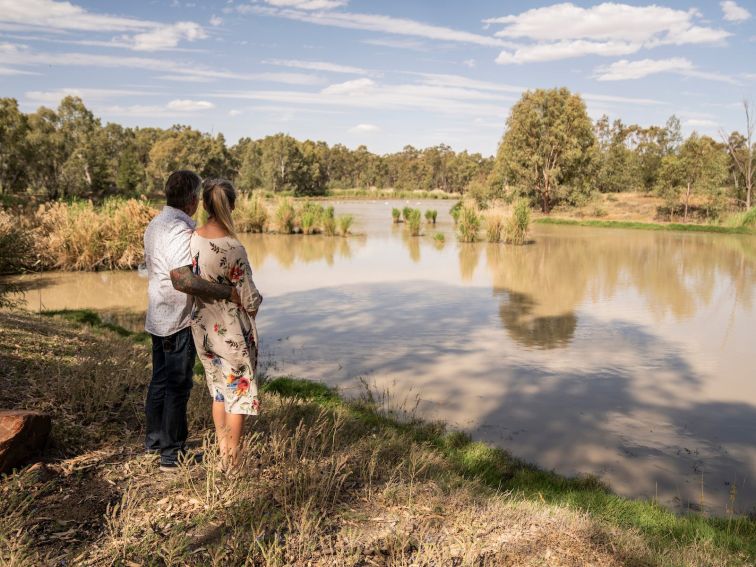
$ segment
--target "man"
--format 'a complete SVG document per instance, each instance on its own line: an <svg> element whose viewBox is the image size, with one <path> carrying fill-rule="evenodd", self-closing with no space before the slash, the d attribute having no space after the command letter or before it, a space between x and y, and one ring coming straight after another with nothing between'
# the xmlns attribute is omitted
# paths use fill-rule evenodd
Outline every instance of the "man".
<svg viewBox="0 0 756 567"><path fill-rule="evenodd" d="M165 186L166 206L150 223L145 232L144 239L145 260L148 276L148 307L145 328L152 338L152 357L153 369L145 406L146 420L146 451L160 452L160 471L171 471L176 469L188 435L187 416L187 405L193 380L193 367L196 353L190 326L193 295L212 300L227 300L240 303L235 287L206 281L192 274L190 247L190 238L195 227L192 217L198 208L200 196L201 180L194 172L182 170L170 174Z"/></svg>

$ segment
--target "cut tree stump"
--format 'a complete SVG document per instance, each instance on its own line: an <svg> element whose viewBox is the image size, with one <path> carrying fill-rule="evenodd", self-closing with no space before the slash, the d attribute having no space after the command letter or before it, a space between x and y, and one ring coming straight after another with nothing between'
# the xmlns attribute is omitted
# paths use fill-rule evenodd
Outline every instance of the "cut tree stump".
<svg viewBox="0 0 756 567"><path fill-rule="evenodd" d="M19 468L28 463L30 459L41 453L45 446L51 430L51 420L50 416L37 412L18 410L0 410L0 474L9 473L15 468Z"/></svg>

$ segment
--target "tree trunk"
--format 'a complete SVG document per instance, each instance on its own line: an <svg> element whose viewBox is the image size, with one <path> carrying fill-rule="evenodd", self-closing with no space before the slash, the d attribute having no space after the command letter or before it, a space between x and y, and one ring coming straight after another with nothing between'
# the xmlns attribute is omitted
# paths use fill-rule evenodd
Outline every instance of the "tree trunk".
<svg viewBox="0 0 756 567"><path fill-rule="evenodd" d="M689 202L691 191L691 186L690 181L687 185L686 195L685 199L684 218L684 222L687 223L688 221L688 214Z"/></svg>

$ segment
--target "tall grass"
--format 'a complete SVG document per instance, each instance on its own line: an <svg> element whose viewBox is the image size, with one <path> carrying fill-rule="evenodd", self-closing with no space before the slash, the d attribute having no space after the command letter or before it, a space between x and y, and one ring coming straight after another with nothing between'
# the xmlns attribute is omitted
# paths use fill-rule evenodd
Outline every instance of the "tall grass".
<svg viewBox="0 0 756 567"><path fill-rule="evenodd" d="M402 210L402 218L404 222L407 222L408 218L411 213L413 209L414 208L408 207L410 206L405 206Z"/></svg>
<svg viewBox="0 0 756 567"><path fill-rule="evenodd" d="M131 199L126 201L120 200L108 200L98 210L92 202L56 203L41 206L34 217L37 225L36 236L40 260L44 266L69 270L134 269L143 259L143 235L147 225L158 212L143 201Z"/></svg>
<svg viewBox="0 0 756 567"><path fill-rule="evenodd" d="M457 226L458 241L468 243L477 241L478 239L481 222L481 217L473 203L468 203L461 206L458 217Z"/></svg>
<svg viewBox="0 0 756 567"><path fill-rule="evenodd" d="M449 212L455 224L459 223L459 218L463 205L462 201L459 201L451 207Z"/></svg>
<svg viewBox="0 0 756 567"><path fill-rule="evenodd" d="M501 242L505 224L505 218L503 212L498 209L490 209L484 212L484 217L486 228L486 235L488 242L495 243Z"/></svg>
<svg viewBox="0 0 756 567"><path fill-rule="evenodd" d="M420 209L411 209L408 213L408 215L406 219L407 227L411 236L420 236L422 220L421 213Z"/></svg>
<svg viewBox="0 0 756 567"><path fill-rule="evenodd" d="M250 195L243 195L238 198L236 202L236 207L234 211L234 218L235 226L238 232L247 233L245 232L258 233L265 232L266 226L269 218L269 214L263 193L259 191L255 191Z"/></svg>
<svg viewBox="0 0 756 567"><path fill-rule="evenodd" d="M518 245L523 245L526 241L527 235L530 223L530 205L527 199L520 199L515 202L512 214L507 223L505 233L505 239L507 243Z"/></svg>
<svg viewBox="0 0 756 567"><path fill-rule="evenodd" d="M435 225L437 220L437 214L438 214L436 210L426 210L425 214L425 218L428 223L431 224Z"/></svg>
<svg viewBox="0 0 756 567"><path fill-rule="evenodd" d="M296 213L292 199L288 197L283 197L279 199L275 212L276 223L278 232L285 234L290 234L294 233Z"/></svg>
<svg viewBox="0 0 756 567"><path fill-rule="evenodd" d="M353 221L352 215L342 215L336 218L336 222L338 233L342 236L346 237L350 233L350 229L352 225Z"/></svg>
<svg viewBox="0 0 756 567"><path fill-rule="evenodd" d="M34 265L35 259L34 243L29 232L22 225L20 216L10 214L0 208L0 275L14 274ZM16 302L15 294L20 292L19 286L6 281L0 281L0 308L14 306Z"/></svg>
<svg viewBox="0 0 756 567"><path fill-rule="evenodd" d="M402 222L401 216L402 214L401 210L397 208L392 208L392 219L394 224L396 224Z"/></svg>

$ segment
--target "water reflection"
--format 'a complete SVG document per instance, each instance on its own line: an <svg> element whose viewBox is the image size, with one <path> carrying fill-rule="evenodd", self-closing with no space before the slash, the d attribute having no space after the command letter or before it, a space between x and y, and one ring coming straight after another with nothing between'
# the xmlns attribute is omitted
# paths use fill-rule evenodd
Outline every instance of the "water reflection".
<svg viewBox="0 0 756 567"><path fill-rule="evenodd" d="M548 349L566 346L573 337L577 326L577 317L571 312L563 315L545 316L538 316L533 314L536 304L532 297L525 294L494 289L494 295L507 296L502 301L499 311L501 322L511 338L522 346Z"/></svg>
<svg viewBox="0 0 756 567"><path fill-rule="evenodd" d="M268 257L273 257L283 268L290 268L299 263L305 264L323 261L329 266L333 266L336 258L351 259L354 250L364 244L366 237L351 237L347 238L316 235L305 236L301 235L293 235L289 236L279 235L256 235L242 235L240 238L247 250L250 261L254 269L259 269L263 267Z"/></svg>

